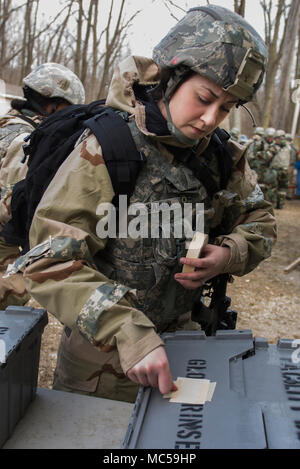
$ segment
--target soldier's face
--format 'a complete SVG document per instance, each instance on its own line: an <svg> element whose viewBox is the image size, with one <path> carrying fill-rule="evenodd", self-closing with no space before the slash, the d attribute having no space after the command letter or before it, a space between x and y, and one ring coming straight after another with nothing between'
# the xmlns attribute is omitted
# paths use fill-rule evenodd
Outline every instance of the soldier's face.
<svg viewBox="0 0 300 469"><path fill-rule="evenodd" d="M224 91L221 87L210 80L195 73L181 85L175 92L171 98L169 104L170 111L173 123L184 135L192 139L200 139L211 133L228 115L233 106L237 103L237 98ZM167 119L166 109L161 101L160 107L162 113Z"/></svg>

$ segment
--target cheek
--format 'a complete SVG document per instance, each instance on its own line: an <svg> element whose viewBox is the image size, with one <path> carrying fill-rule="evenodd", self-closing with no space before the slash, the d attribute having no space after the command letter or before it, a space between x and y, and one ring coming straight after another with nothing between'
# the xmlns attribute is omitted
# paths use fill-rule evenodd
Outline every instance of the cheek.
<svg viewBox="0 0 300 469"><path fill-rule="evenodd" d="M224 112L225 111L220 111L218 114L216 122L217 122L217 123L216 127L217 126L227 118L225 117L229 117L230 113Z"/></svg>

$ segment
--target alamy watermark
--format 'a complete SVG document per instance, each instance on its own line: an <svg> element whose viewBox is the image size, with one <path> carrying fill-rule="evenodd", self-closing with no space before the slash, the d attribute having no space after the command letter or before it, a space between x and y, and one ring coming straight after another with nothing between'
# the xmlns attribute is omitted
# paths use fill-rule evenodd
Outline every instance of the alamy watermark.
<svg viewBox="0 0 300 469"><path fill-rule="evenodd" d="M126 195L119 195L119 201L118 212L112 203L103 203L99 204L96 210L96 214L100 217L96 227L96 233L99 238L125 238L129 237L134 239L141 238L181 238L192 239L195 231L204 233L204 203L183 203L166 201L152 202L147 204L141 203L136 203L128 205Z"/></svg>

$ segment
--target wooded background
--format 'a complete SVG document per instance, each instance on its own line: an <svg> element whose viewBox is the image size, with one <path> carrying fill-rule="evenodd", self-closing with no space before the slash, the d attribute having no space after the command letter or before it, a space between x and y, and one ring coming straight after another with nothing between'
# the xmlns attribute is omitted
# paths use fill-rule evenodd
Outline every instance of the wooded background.
<svg viewBox="0 0 300 469"><path fill-rule="evenodd" d="M135 11L131 16L127 14L126 0L112 0L105 3L110 5L109 11L103 14L104 0L63 0L56 15L50 19L40 14L40 0L0 0L0 77L9 83L21 85L23 77L31 71L34 66L44 62L59 62L71 68L81 79L86 89L87 102L105 97L114 66L121 58L134 52L129 49L127 40L130 28L134 28L134 23L141 10ZM247 106L252 110L258 126L281 128L289 132L291 129L295 106L291 97L300 76L300 0L261 0L258 15L263 15L265 27L264 37L269 53L269 57L264 85L259 92L256 101ZM172 17L180 19L189 7L189 1L169 0L153 0L153 9L167 8ZM232 114L230 126L239 126L242 132L249 136L252 132L251 122L243 109ZM232 0L232 9L245 17L246 7L252 0ZM299 145L300 122L296 133L295 144ZM199 0L198 5L213 3L208 0ZM138 4L143 8L143 1Z"/></svg>

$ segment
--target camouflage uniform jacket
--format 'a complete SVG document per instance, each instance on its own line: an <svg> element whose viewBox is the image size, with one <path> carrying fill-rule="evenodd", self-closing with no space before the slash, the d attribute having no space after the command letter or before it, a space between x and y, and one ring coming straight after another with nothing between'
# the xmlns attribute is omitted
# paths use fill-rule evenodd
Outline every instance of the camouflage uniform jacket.
<svg viewBox="0 0 300 469"><path fill-rule="evenodd" d="M276 145L276 147L277 151L272 160L270 166L272 168L286 170L288 169L290 162L290 149L288 145Z"/></svg>
<svg viewBox="0 0 300 469"><path fill-rule="evenodd" d="M11 214L10 207L11 195L13 187L16 183L25 178L27 171L27 165L21 162L24 155L23 148L24 142L24 138L34 130L34 126L20 117L20 112L11 109L7 114L0 118L0 186L1 190L0 211L0 223L3 227L10 218ZM28 110L24 110L24 116L31 119L34 122L38 124L41 122L41 117L33 112Z"/></svg>
<svg viewBox="0 0 300 469"><path fill-rule="evenodd" d="M8 269L10 273L22 271L29 291L36 300L68 327L78 330L86 339L100 350L107 352L117 348L121 366L124 373L151 351L163 343L158 333L167 326L160 318L164 318L167 310L171 323L172 307L176 312L176 316L189 311L191 291L187 292L173 280L173 274L181 268L178 261L178 245L172 240L119 238L107 240L96 235L97 225L101 217L97 213L98 204L111 202L114 193L100 147L94 135L87 131L82 135L73 151L60 168L44 195L37 209L30 232L31 250ZM129 126L137 146L142 149L147 159L147 164L140 173L130 202L151 202L168 198L171 189L172 196L183 201L183 195L204 202L208 221L207 230L221 223L226 234L218 237L215 243L231 248L231 257L226 271L233 274L242 275L252 270L261 261L269 256L276 236L276 227L271 205L264 201L262 194L256 184L256 175L249 168L244 148L230 141L233 154L234 168L226 190L221 192L212 200L208 197L205 189L188 168L184 168L161 143L166 142L172 144L173 136L160 137L150 134L146 128L144 106L136 100L132 86L138 79L140 84L155 84L158 79L158 67L152 60L132 56L119 65L113 78L106 103L131 113ZM208 144L209 137L200 143L199 157ZM210 165L218 180L214 157ZM188 304L179 299L182 294ZM169 301L164 301L164 296L168 297Z"/></svg>

